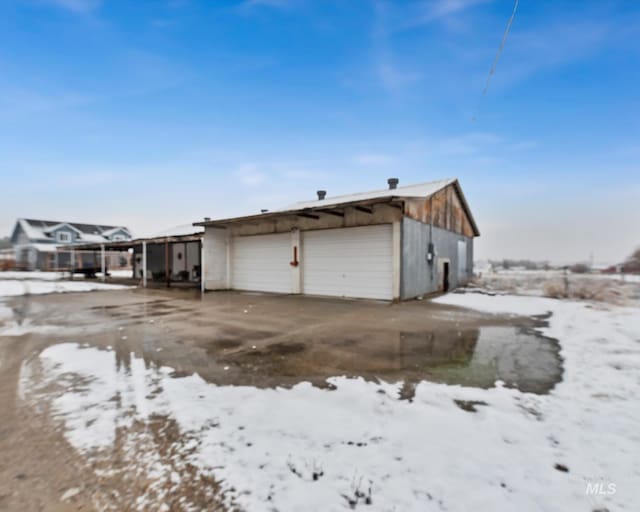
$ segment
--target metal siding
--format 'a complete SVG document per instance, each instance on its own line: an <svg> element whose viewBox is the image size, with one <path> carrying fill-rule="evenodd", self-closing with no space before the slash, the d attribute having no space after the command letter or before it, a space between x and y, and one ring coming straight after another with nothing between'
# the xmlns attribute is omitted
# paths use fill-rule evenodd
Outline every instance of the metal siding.
<svg viewBox="0 0 640 512"><path fill-rule="evenodd" d="M457 245L458 254L457 271L457 277L459 282L465 282L467 278L467 256L466 258L467 251L467 247L466 240L458 240Z"/></svg>
<svg viewBox="0 0 640 512"><path fill-rule="evenodd" d="M234 237L232 243L231 272L231 288L241 290L291 293L290 261L291 257L290 250L291 233Z"/></svg>
<svg viewBox="0 0 640 512"><path fill-rule="evenodd" d="M450 262L449 282L451 290L463 284L472 276L473 268L473 239L435 226L431 228L432 242L434 246L436 255L433 265L428 265L426 257L430 234L430 225L405 217L402 223L403 233L402 240L402 281L401 298L406 299L437 292L439 287L438 258L447 258ZM466 269L466 276L458 276L458 241L465 241L467 262Z"/></svg>
<svg viewBox="0 0 640 512"><path fill-rule="evenodd" d="M393 269L392 224L384 224L375 226L309 231L303 232L301 265L303 271L302 288L304 294L393 300Z"/></svg>

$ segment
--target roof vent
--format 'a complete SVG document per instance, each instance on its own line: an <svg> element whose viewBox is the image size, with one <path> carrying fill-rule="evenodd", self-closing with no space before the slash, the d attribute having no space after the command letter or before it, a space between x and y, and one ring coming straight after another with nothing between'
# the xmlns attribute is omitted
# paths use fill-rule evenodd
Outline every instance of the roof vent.
<svg viewBox="0 0 640 512"><path fill-rule="evenodd" d="M207 222L208 222L212 219L209 217L204 217L204 221Z"/></svg>
<svg viewBox="0 0 640 512"><path fill-rule="evenodd" d="M262 213L266 213L270 210L266 209L261 209L260 212Z"/></svg>
<svg viewBox="0 0 640 512"><path fill-rule="evenodd" d="M326 196L326 191L324 190L318 190L317 192L318 200L324 200Z"/></svg>
<svg viewBox="0 0 640 512"><path fill-rule="evenodd" d="M399 181L399 179L397 178L389 178L387 181L390 190L396 189L398 185Z"/></svg>

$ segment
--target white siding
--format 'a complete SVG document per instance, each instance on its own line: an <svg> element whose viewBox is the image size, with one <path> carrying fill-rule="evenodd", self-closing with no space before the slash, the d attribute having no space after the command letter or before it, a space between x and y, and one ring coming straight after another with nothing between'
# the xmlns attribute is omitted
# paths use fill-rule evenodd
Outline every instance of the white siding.
<svg viewBox="0 0 640 512"><path fill-rule="evenodd" d="M202 250L203 258L203 288L209 290L216 290L228 288L227 271L227 233L224 229L206 228L203 238L203 246Z"/></svg>
<svg viewBox="0 0 640 512"><path fill-rule="evenodd" d="M303 232L301 265L303 270L303 278L302 289L304 294L380 299L389 300L393 299L393 261L392 224L311 231Z"/></svg>
<svg viewBox="0 0 640 512"><path fill-rule="evenodd" d="M291 259L291 233L286 233L277 234L250 236L239 236L233 238L231 252L231 283L233 289L286 293L290 293L292 288L290 263Z"/></svg>

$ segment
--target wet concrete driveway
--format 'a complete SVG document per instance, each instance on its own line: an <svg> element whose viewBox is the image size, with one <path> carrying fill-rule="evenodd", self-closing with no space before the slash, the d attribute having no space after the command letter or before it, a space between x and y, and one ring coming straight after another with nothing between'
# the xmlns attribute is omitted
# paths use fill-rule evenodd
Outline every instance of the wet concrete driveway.
<svg viewBox="0 0 640 512"><path fill-rule="evenodd" d="M0 302L0 406L4 416L0 426L0 509L21 511L128 510L144 496L166 502L171 510L182 510L185 498L199 510L230 510L222 504L218 482L195 472L185 458L172 456L177 446L189 442L170 417L153 416L143 425L137 420L126 421L129 411L117 409L127 427L119 427L112 447L92 458L70 449L62 423L50 420L52 397L65 392L81 398L88 381L63 379L56 388L36 388L46 398L23 401L25 382L38 382L37 363L45 348L65 343L110 350L113 362L130 384L133 369L143 358L145 368L172 367L174 377L196 374L216 385L244 385L258 388L291 387L303 381L331 390L326 378L338 376L361 377L371 381L402 382L401 398L412 400L415 386L423 380L490 388L498 378L508 386L535 393L548 393L560 379L563 371L556 341L535 335L531 329L545 319L493 316L422 301L391 305L385 303L232 293L215 293L204 295L184 290L149 290L129 289L120 291L23 296ZM149 479L149 452L168 462L167 475L181 474L179 486L168 480ZM462 401L456 405L473 414L475 403ZM93 417L81 430L92 428Z"/></svg>
<svg viewBox="0 0 640 512"><path fill-rule="evenodd" d="M543 319L518 319L483 314L422 301L395 305L364 301L344 301L301 297L224 292L201 295L194 291L127 290L116 292L19 297L6 303L12 310L13 318L5 322L4 329L17 334L36 350L53 343L72 341L98 346L110 346L124 355L133 352L156 364L174 367L180 375L198 373L209 382L263 387L290 386L304 380L323 387L327 378L341 375L415 384L423 380L490 388L498 380L526 392L546 393L560 380L562 371L558 342L535 334L532 327Z"/></svg>

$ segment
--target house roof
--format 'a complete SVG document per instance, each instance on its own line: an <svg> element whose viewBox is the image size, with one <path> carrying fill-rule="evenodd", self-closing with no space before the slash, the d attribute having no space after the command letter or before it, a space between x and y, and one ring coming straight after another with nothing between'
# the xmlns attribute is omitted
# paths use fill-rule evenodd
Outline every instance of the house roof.
<svg viewBox="0 0 640 512"><path fill-rule="evenodd" d="M102 245L107 249L116 249L120 250L132 248L140 245L144 242L148 243L185 242L197 241L201 240L204 231L203 227L188 224L186 225L180 225L168 228L156 233L149 237L145 238L138 238L125 241L112 241L105 243L87 243L74 246L78 250L100 250Z"/></svg>
<svg viewBox="0 0 640 512"><path fill-rule="evenodd" d="M414 198L426 198L450 185L454 185L459 195L461 201L471 223L475 234L479 236L479 231L468 204L457 179L452 178L398 187L394 189L388 188L358 193L328 197L322 200L317 199L297 202L280 209L272 210L264 213L246 216L222 219L217 219L194 223L195 226L212 226L228 224L233 222L250 221L321 209L341 207L360 204L370 204L378 202L391 202Z"/></svg>
<svg viewBox="0 0 640 512"><path fill-rule="evenodd" d="M168 228L153 234L149 239L152 239L164 237L174 237L194 235L200 234L204 232L204 228L200 226L195 226L192 224L185 224Z"/></svg>
<svg viewBox="0 0 640 512"><path fill-rule="evenodd" d="M39 241L51 239L52 243L56 241L51 236L52 232L61 227L67 226L75 231L78 235L78 242L102 242L109 241L108 237L112 234L120 230L125 232L130 235L128 228L121 226L102 225L70 222L62 221L55 221L19 218L17 223L31 241Z"/></svg>

